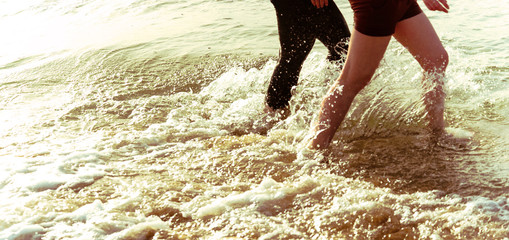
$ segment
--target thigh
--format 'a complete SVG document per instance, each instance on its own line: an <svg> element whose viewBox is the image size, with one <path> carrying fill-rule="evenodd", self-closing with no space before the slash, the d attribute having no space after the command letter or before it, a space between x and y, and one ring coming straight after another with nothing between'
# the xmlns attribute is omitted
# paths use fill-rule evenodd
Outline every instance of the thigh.
<svg viewBox="0 0 509 240"><path fill-rule="evenodd" d="M315 42L315 38L312 32L312 28L306 20L308 19L302 13L300 9L300 11L293 6L287 6L283 7L276 8L278 27L278 31L281 48L281 58L283 58L287 61L301 61L303 62L311 50Z"/></svg>
<svg viewBox="0 0 509 240"><path fill-rule="evenodd" d="M337 47L338 43L346 43L343 45L347 47L348 39L351 35L347 22L341 12L333 1L329 1L329 5L327 7L323 8L322 12L318 12L313 20L317 23L315 25L318 27L313 28L316 32L315 34L320 41L330 49L336 47Z"/></svg>
<svg viewBox="0 0 509 240"><path fill-rule="evenodd" d="M444 60L448 56L438 36L429 20L423 12L413 17L409 18L397 23L394 37L405 47L409 50L409 51L416 59L424 69L430 68L428 65L438 61Z"/></svg>
<svg viewBox="0 0 509 240"><path fill-rule="evenodd" d="M392 36L375 37L366 35L354 29L350 42L350 46L344 68L340 77L341 84L346 84L350 83L355 84L367 84L378 67L380 62L383 57ZM363 81L360 83L354 83L358 81Z"/></svg>

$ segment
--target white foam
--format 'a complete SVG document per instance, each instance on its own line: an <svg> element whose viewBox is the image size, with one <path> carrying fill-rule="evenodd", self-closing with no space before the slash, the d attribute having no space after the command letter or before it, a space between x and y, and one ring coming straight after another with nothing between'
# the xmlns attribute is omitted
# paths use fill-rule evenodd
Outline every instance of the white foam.
<svg viewBox="0 0 509 240"><path fill-rule="evenodd" d="M227 101L232 102L236 100L248 98L254 94L258 94L262 92L263 86L267 79L268 74L270 73L269 69L273 69L274 65L273 61L266 64L262 70L252 69L247 71L239 67L235 67L231 69L212 82L201 91L199 95L205 96L209 96L213 99L223 101Z"/></svg>
<svg viewBox="0 0 509 240"><path fill-rule="evenodd" d="M85 205L74 211L73 212L60 215L55 219L56 221L71 220L78 222L85 222L92 216L100 212L104 211L104 206L101 201L97 200L93 202L93 203Z"/></svg>
<svg viewBox="0 0 509 240"><path fill-rule="evenodd" d="M460 128L455 128L449 127L445 129L448 134L451 134L451 137L458 140L468 140L473 138L474 134L474 133L471 132Z"/></svg>
<svg viewBox="0 0 509 240"><path fill-rule="evenodd" d="M466 207L464 211L465 211L466 215L470 215L474 214L479 211L485 214L489 215L496 216L502 220L509 221L509 203L507 198L501 197L494 200L484 197L477 196L475 197L469 197L472 199L466 203Z"/></svg>
<svg viewBox="0 0 509 240"><path fill-rule="evenodd" d="M207 201L210 203L197 209L193 208L194 203L192 202L187 205L194 218L206 218L220 215L227 211L237 208L241 208L249 205L254 204L261 208L266 204L270 205L279 204L276 202L288 197L293 197L298 194L308 192L317 186L316 182L310 178L304 176L300 181L292 185L288 185L283 183L279 183L270 178L266 178L256 187L251 190L238 194L232 194L226 197Z"/></svg>
<svg viewBox="0 0 509 240"><path fill-rule="evenodd" d="M158 230L162 230L169 229L169 225L158 218L154 217L149 217L145 221L129 227L117 233L111 234L104 239L111 240L134 239L146 239L148 232L155 232Z"/></svg>
<svg viewBox="0 0 509 240"><path fill-rule="evenodd" d="M141 197L134 194L134 196L111 200L105 203L97 200L92 203L85 205L71 213L61 214L56 217L51 225L46 229L48 232L45 236L50 238L66 236L73 239L88 239L92 238L97 239L139 239L146 236L147 232L154 232L161 229L168 229L168 225L157 217L153 216L146 217L141 213L134 213L127 217L122 213L126 211L131 211L132 208L137 208L141 202Z"/></svg>
<svg viewBox="0 0 509 240"><path fill-rule="evenodd" d="M45 229L39 225L33 224L27 224L19 223L21 224L17 224L13 225L6 229L0 232L0 239L8 240L25 239L39 239L45 231Z"/></svg>
<svg viewBox="0 0 509 240"><path fill-rule="evenodd" d="M12 174L10 178L10 184L18 188L25 187L34 191L41 191L49 189L55 189L63 185L70 187L83 183L89 183L105 174L103 167L99 164L101 161L100 157L101 155L96 152L84 152L82 153L76 153L66 157L45 157L40 159L43 164L34 169L35 170L22 173ZM81 167L74 169L75 165L83 165ZM26 169L31 169L33 168L29 164Z"/></svg>

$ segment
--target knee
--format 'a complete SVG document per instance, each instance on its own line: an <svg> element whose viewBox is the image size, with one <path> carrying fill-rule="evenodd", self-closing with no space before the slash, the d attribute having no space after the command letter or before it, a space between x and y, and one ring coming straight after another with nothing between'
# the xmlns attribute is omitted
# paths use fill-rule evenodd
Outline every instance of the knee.
<svg viewBox="0 0 509 240"><path fill-rule="evenodd" d="M289 52L287 53L282 53L278 62L278 66L286 71L294 72L295 71L299 71L303 64L306 59L307 55L301 53L293 52Z"/></svg>
<svg viewBox="0 0 509 240"><path fill-rule="evenodd" d="M346 74L340 78L340 83L344 86L343 89L343 94L355 96L356 95L366 86L367 86L371 79L373 75L373 72L363 71L359 71L361 72L356 72L355 74L349 73Z"/></svg>
<svg viewBox="0 0 509 240"><path fill-rule="evenodd" d="M435 68L436 68L438 72L445 72L446 69L448 65L449 61L449 57L447 51L444 49L438 57L435 64L436 64Z"/></svg>

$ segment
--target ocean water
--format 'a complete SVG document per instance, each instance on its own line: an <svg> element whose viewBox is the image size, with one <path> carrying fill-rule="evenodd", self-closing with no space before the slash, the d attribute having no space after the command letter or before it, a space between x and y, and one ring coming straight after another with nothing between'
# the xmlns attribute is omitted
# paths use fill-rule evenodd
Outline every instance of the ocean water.
<svg viewBox="0 0 509 240"><path fill-rule="evenodd" d="M447 93L446 118L451 137L436 146L429 143L421 98L420 67L398 43L392 41L373 82L359 95L327 153L308 151L302 145L323 95L339 73L338 66L325 60L327 51L318 43L304 64L299 84L291 101L291 116L269 128L262 122L264 93L278 58L279 46L274 8L269 1L255 0L231 1L174 0L158 1L121 0L99 1L0 0L0 239L509 239L509 9L507 0L452 1L450 14L426 11L451 57L446 82ZM351 27L352 13L347 1L336 1Z"/></svg>

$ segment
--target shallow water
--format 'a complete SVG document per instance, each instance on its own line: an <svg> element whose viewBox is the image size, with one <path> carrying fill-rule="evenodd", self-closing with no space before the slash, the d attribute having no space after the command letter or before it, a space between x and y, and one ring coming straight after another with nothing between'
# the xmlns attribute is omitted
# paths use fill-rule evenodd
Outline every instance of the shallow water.
<svg viewBox="0 0 509 240"><path fill-rule="evenodd" d="M21 3L0 0L0 28L4 33L0 58L0 212L0 239L311 239L509 239L509 233L509 136L509 78L507 9L497 1L451 3L450 14L427 12L450 55L446 86L447 92L446 119L453 137L435 145L430 144L421 100L421 73L418 65L402 47L392 41L376 77L357 99L327 153L305 151L303 143L322 96L339 73L337 66L325 60L326 50L318 43L303 67L299 85L291 102L291 116L269 128L262 122L264 93L277 60L278 42L274 11L269 1L93 1L71 2L34 0ZM337 2L351 25L352 14L347 2Z"/></svg>

